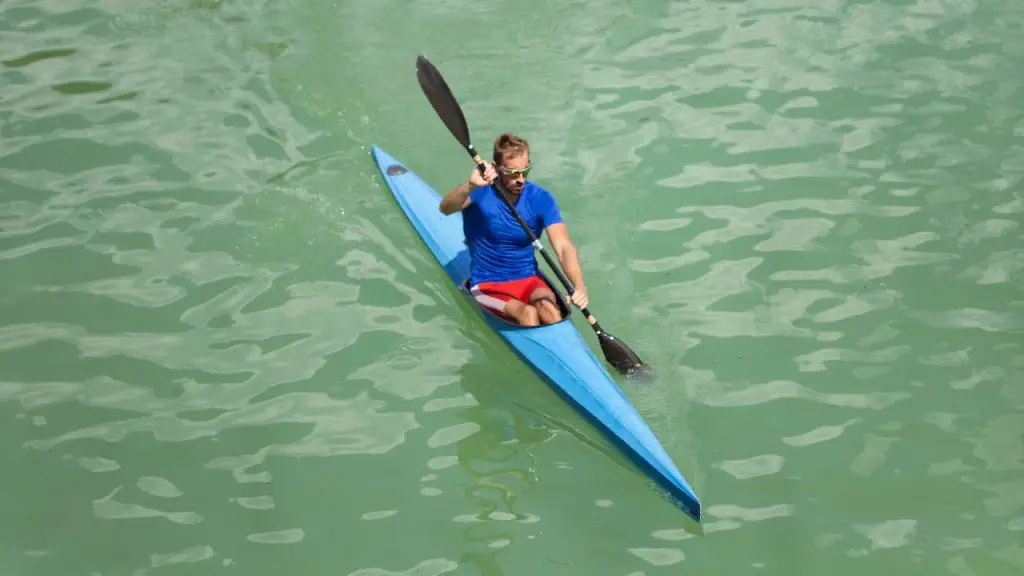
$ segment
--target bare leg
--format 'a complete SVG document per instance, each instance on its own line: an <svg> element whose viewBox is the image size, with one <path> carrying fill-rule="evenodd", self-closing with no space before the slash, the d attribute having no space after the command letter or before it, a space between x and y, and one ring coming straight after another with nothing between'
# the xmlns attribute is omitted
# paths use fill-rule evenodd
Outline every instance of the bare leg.
<svg viewBox="0 0 1024 576"><path fill-rule="evenodd" d="M539 314L537 308L515 299L511 299L506 302L502 314L511 320L523 326L531 327L540 325Z"/></svg>
<svg viewBox="0 0 1024 576"><path fill-rule="evenodd" d="M530 295L530 303L537 309L539 322L546 325L559 322L562 318L561 311L556 303L556 297L550 289L546 288L538 288Z"/></svg>

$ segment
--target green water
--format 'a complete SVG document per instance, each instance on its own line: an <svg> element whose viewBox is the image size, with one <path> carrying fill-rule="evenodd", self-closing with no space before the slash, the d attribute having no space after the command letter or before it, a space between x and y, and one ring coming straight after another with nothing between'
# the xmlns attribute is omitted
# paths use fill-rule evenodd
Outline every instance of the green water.
<svg viewBox="0 0 1024 576"><path fill-rule="evenodd" d="M201 0L68 2L5 0L0 3L0 569L4 575L310 574L507 575L527 574L1020 575L1024 568L1024 6L1014 0L806 2L406 2ZM440 190L455 185L473 167L419 92L412 65L421 51L439 66L459 96L481 151L500 130L513 130L531 140L536 180L555 192L579 247L595 315L660 371L652 386L623 386L703 501L702 532L659 496L514 357L449 286L389 196L368 153L372 143L385 147Z"/></svg>

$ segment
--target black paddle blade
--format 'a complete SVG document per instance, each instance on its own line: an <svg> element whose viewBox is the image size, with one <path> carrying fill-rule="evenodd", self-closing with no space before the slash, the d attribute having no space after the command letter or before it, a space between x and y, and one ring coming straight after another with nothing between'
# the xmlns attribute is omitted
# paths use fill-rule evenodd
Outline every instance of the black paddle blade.
<svg viewBox="0 0 1024 576"><path fill-rule="evenodd" d="M643 363L635 352L624 343L606 332L602 331L598 333L598 339L606 360L618 371L632 379L647 380L653 378L653 373L649 366Z"/></svg>
<svg viewBox="0 0 1024 576"><path fill-rule="evenodd" d="M419 55L416 64L418 81L425 95L443 122L452 134L464 148L471 149L469 128L463 112L452 92L438 69L423 55Z"/></svg>

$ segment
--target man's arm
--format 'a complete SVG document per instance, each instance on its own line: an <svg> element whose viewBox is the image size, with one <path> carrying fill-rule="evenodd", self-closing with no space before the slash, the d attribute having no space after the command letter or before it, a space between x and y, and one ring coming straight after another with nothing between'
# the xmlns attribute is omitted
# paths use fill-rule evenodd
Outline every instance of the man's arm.
<svg viewBox="0 0 1024 576"><path fill-rule="evenodd" d="M565 222L558 222L547 227L547 233L553 249L557 256L563 270L575 289L585 291L585 286L577 250L571 240Z"/></svg>
<svg viewBox="0 0 1024 576"><path fill-rule="evenodd" d="M439 205L439 209L443 214L448 215L462 210L467 207L470 201L469 195L475 188L471 182L467 180L458 185L446 194L442 199Z"/></svg>
<svg viewBox="0 0 1024 576"><path fill-rule="evenodd" d="M439 205L439 209L443 214L447 215L464 210L471 202L470 194L477 188L488 185L497 177L497 173L494 167L491 163L487 163L484 174L480 174L478 169L472 170L468 178L445 195Z"/></svg>

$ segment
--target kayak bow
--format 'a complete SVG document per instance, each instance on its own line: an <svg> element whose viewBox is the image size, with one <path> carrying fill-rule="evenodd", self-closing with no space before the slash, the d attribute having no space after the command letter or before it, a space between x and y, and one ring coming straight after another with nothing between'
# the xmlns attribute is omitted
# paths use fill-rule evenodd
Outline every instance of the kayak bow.
<svg viewBox="0 0 1024 576"><path fill-rule="evenodd" d="M563 297L558 299L564 318L558 324L524 327L508 322L479 306L469 293L469 253L464 238L461 212L446 216L439 211L440 195L416 174L375 144L371 152L392 195L416 231L453 283L516 354L577 411L609 439L624 455L650 478L667 498L699 523L701 518L700 502L659 441L585 341L570 319L571 307ZM549 279L544 277L555 293L559 293Z"/></svg>

